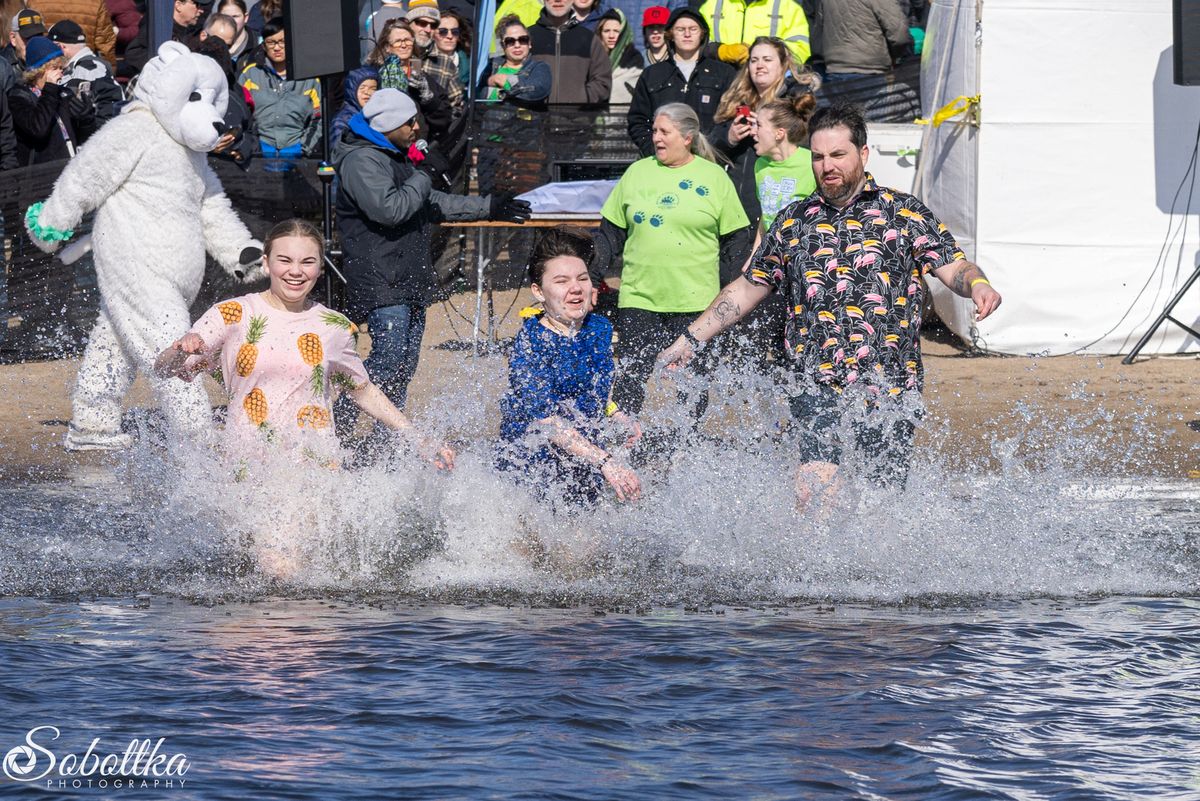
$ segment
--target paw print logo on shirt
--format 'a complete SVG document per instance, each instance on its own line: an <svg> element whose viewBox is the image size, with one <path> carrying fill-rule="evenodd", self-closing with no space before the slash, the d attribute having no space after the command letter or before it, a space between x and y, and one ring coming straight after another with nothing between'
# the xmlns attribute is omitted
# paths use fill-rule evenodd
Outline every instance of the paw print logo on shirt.
<svg viewBox="0 0 1200 801"><path fill-rule="evenodd" d="M679 182L679 188L683 190L689 190L693 188L694 182L689 179L684 179Z"/></svg>
<svg viewBox="0 0 1200 801"><path fill-rule="evenodd" d="M649 221L651 226L655 227L659 227L663 224L664 220L663 216L659 214L656 214L651 217Z"/></svg>
<svg viewBox="0 0 1200 801"><path fill-rule="evenodd" d="M639 224L643 223L647 217L644 212L639 211L634 213L633 218L634 223Z"/></svg>
<svg viewBox="0 0 1200 801"><path fill-rule="evenodd" d="M696 193L701 197L705 197L710 194L710 190L707 186L701 185L695 188Z"/></svg>

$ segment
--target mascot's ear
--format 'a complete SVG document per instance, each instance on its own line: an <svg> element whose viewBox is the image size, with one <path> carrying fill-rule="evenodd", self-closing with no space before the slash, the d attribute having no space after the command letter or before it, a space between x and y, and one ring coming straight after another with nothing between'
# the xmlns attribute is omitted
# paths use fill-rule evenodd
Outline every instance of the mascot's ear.
<svg viewBox="0 0 1200 801"><path fill-rule="evenodd" d="M162 44L159 49L157 55L165 63L170 63L180 56L189 54L190 50L184 45L178 42L172 41L167 41Z"/></svg>

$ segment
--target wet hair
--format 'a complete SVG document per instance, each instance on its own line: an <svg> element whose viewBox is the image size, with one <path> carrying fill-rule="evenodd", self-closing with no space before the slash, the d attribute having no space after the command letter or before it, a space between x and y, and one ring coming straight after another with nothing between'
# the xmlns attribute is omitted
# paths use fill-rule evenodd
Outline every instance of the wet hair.
<svg viewBox="0 0 1200 801"><path fill-rule="evenodd" d="M532 284L540 284L544 276L546 265L552 259L565 256L579 258L585 265L589 265L593 257L594 247L591 238L577 230L563 225L545 230L535 243L532 250L528 270L528 276Z"/></svg>
<svg viewBox="0 0 1200 801"><path fill-rule="evenodd" d="M508 14L500 19L496 24L494 33L497 40L502 39L507 28L516 25L528 30L517 14Z"/></svg>
<svg viewBox="0 0 1200 801"><path fill-rule="evenodd" d="M821 130L844 127L849 130L851 142L859 149L867 145L867 126L861 107L850 103L842 102L820 108L812 117L809 122L809 132L810 136Z"/></svg>
<svg viewBox="0 0 1200 801"><path fill-rule="evenodd" d="M297 218L291 218L278 223L271 228L264 240L263 251L265 256L269 256L275 242L280 239L288 237L299 237L312 240L317 246L320 258L324 259L324 240L320 231L311 223L305 220Z"/></svg>
<svg viewBox="0 0 1200 801"><path fill-rule="evenodd" d="M699 119L696 111L690 106L684 103L669 103L657 108L654 113L654 118L665 115L679 130L681 135L686 138L691 137L690 151L695 155L715 163L719 162L716 151L701 132Z"/></svg>
<svg viewBox="0 0 1200 801"><path fill-rule="evenodd" d="M269 38L285 31L284 20L280 15L269 19L263 26L261 37L264 41Z"/></svg>
<svg viewBox="0 0 1200 801"><path fill-rule="evenodd" d="M795 98L778 99L759 107L758 114L769 113L772 123L786 131L788 141L794 145L803 145L809 136L808 123L817 105L815 95L807 93Z"/></svg>

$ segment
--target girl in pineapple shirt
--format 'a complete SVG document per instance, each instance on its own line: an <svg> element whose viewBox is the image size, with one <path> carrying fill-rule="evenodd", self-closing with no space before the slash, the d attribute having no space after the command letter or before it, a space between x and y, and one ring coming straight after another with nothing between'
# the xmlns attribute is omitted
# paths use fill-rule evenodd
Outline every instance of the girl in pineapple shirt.
<svg viewBox="0 0 1200 801"><path fill-rule="evenodd" d="M162 375L179 377L190 382L197 374L218 368L230 399L225 431L226 439L263 441L294 446L320 461L337 462L339 450L331 415L332 402L341 389L367 413L394 431L411 432L412 424L370 380L356 351L357 330L347 318L308 298L323 266L323 241L319 232L308 222L295 219L276 224L264 242L265 267L270 279L270 289L215 304L193 326L191 330L159 355L155 369ZM443 470L453 467L454 452L447 446L424 442L421 451Z"/></svg>

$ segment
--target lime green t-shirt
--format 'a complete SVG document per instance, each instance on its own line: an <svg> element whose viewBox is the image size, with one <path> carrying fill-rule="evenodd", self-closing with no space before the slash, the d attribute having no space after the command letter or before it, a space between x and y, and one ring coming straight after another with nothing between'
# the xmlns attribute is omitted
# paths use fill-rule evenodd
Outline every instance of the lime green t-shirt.
<svg viewBox="0 0 1200 801"><path fill-rule="evenodd" d="M762 212L762 228L765 232L769 229L777 214L793 202L808 196L816 190L816 181L812 170L811 151L805 148L798 148L789 158L778 162L762 157L757 158L755 165L755 175Z"/></svg>
<svg viewBox="0 0 1200 801"><path fill-rule="evenodd" d="M652 156L630 165L601 209L602 217L627 231L618 306L661 312L696 312L704 310L719 291L719 237L750 225L731 180L718 165L699 157L678 168L663 166Z"/></svg>
<svg viewBox="0 0 1200 801"><path fill-rule="evenodd" d="M510 67L505 65L498 68L493 74L507 76L514 76L519 74L520 67ZM489 86L486 101L495 102L500 100L499 93L499 88L494 86ZM505 90L511 89L511 81L505 81Z"/></svg>

